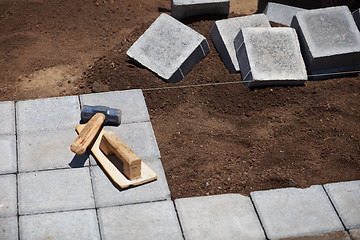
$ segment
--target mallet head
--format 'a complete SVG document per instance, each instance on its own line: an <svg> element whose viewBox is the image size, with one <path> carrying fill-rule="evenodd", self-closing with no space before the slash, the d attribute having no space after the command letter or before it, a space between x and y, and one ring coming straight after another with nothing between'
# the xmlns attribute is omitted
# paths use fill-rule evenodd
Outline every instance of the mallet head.
<svg viewBox="0 0 360 240"><path fill-rule="evenodd" d="M105 115L105 119L104 124L105 125L119 126L121 122L121 110L104 106L93 106L85 105L82 107L81 114L81 123L85 123L91 119L96 113L101 113Z"/></svg>

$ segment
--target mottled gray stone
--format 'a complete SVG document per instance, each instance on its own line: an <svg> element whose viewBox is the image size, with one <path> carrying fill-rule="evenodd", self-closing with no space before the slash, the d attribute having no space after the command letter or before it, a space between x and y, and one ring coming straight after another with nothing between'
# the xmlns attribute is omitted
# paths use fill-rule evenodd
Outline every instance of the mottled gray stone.
<svg viewBox="0 0 360 240"><path fill-rule="evenodd" d="M277 238L293 237L318 234L335 231L343 231L344 229L342 224L337 214L325 192L322 186L316 185L306 189L289 188L264 191L257 191L250 194L264 229L268 238L272 239Z"/></svg>
<svg viewBox="0 0 360 240"><path fill-rule="evenodd" d="M238 61L245 86L252 87L279 85L303 85L307 79L307 75L304 62L301 55L299 44L295 30L291 28L265 28L260 27L256 28L243 28L235 38L234 43Z"/></svg>
<svg viewBox="0 0 360 240"><path fill-rule="evenodd" d="M102 238L104 240L116 239L139 240L139 239L144 240L174 240L183 239L181 231L174 208L172 201L162 201L160 202L147 203L122 206L118 207L102 208L98 209L99 215L99 219Z"/></svg>
<svg viewBox="0 0 360 240"><path fill-rule="evenodd" d="M17 216L13 216L13 217L0 218L0 239L5 240L18 240L18 223Z"/></svg>
<svg viewBox="0 0 360 240"><path fill-rule="evenodd" d="M14 102L8 101L4 102L0 102L0 113L2 113L0 117L0 135L14 135L15 133L15 106Z"/></svg>
<svg viewBox="0 0 360 240"><path fill-rule="evenodd" d="M293 18L295 14L301 11L303 11L306 9L286 5L272 2L268 2L268 3L264 11L264 12L269 20L270 21L281 24L286 26L290 26Z"/></svg>
<svg viewBox="0 0 360 240"><path fill-rule="evenodd" d="M217 239L266 239L254 208L249 197L246 197L239 194L227 194L225 195L218 195L212 196L177 199L175 201L176 207L184 234L186 239L197 240L208 239L206 240Z"/></svg>
<svg viewBox="0 0 360 240"><path fill-rule="evenodd" d="M75 131L75 125L71 128L43 132L23 133L19 133L18 138L18 155L19 159L18 163L19 167L19 171L23 172L26 171L31 171L49 169L65 168L74 167L81 167L89 164L88 158L88 154L80 155L75 155L70 149L71 143L76 139L77 135Z"/></svg>
<svg viewBox="0 0 360 240"><path fill-rule="evenodd" d="M178 82L191 70L193 66L206 56L210 49L206 38L194 30L178 21L174 18L166 14L161 14L130 48L127 52L127 55L149 69L168 82Z"/></svg>
<svg viewBox="0 0 360 240"><path fill-rule="evenodd" d="M228 69L230 73L235 73L240 71L239 65L237 59L234 44L234 40L236 36L242 28L249 27L271 27L269 22L267 18L264 14L256 14L248 16L231 18L216 21L211 30L210 33L211 38L223 62Z"/></svg>
<svg viewBox="0 0 360 240"><path fill-rule="evenodd" d="M8 175L0 175L0 187L1 185L0 192L0 218L5 217L16 216L17 214L17 193L16 188L17 190L16 181L16 175L14 174L10 174Z"/></svg>
<svg viewBox="0 0 360 240"><path fill-rule="evenodd" d="M319 76L309 76L312 80L317 80L345 76L350 74L338 75L330 74L334 73L360 70L360 33L347 6L341 6L298 12L294 17L291 26L296 29L301 46L302 52L309 74Z"/></svg>
<svg viewBox="0 0 360 240"><path fill-rule="evenodd" d="M73 169L57 170L36 172L22 173L19 174L19 212L21 215L26 214L32 214L46 212L51 212L83 209L95 207L92 190L89 169L87 168L79 168L77 169Z"/></svg>
<svg viewBox="0 0 360 240"><path fill-rule="evenodd" d="M344 224L347 229L360 228L360 180L358 181L353 181L325 184L324 187L331 200Z"/></svg>
<svg viewBox="0 0 360 240"><path fill-rule="evenodd" d="M360 9L358 9L352 13L354 19L357 26L360 32Z"/></svg>
<svg viewBox="0 0 360 240"><path fill-rule="evenodd" d="M352 229L350 230L349 231L350 235L352 239L353 240L360 240L360 229Z"/></svg>
<svg viewBox="0 0 360 240"><path fill-rule="evenodd" d="M64 97L19 101L16 103L17 123L17 133L28 133L42 131L52 131L57 129L70 128L74 128L80 121L80 106L78 96L67 96L69 97Z"/></svg>
<svg viewBox="0 0 360 240"><path fill-rule="evenodd" d="M97 166L91 168L92 175L94 188L94 192L96 204L97 207L106 207L111 206L146 202L163 200L170 199L170 193L163 168L160 159L155 159L150 161L145 161L146 164L156 172L159 176L157 180L152 182L134 187L123 189L120 188L111 181L104 171Z"/></svg>
<svg viewBox="0 0 360 240"><path fill-rule="evenodd" d="M72 240L74 239L79 240L83 239L86 240L90 239L95 240L100 239L99 229L96 214L96 209L91 210L73 211L42 214L20 216L19 220L20 232L20 239L31 239L35 240L42 239L65 239Z"/></svg>
<svg viewBox="0 0 360 240"><path fill-rule="evenodd" d="M15 173L17 170L16 148L16 139L15 135L0 135L0 174L11 173Z"/></svg>
<svg viewBox="0 0 360 240"><path fill-rule="evenodd" d="M215 15L213 14L222 15L228 15L230 7L230 0L171 0L171 16L177 19L182 19L188 17L200 15Z"/></svg>
<svg viewBox="0 0 360 240"><path fill-rule="evenodd" d="M137 89L135 90L130 90L101 93L81 95L80 96L81 105L101 105L119 109L121 110L122 114L121 124L129 123L150 121L150 118L148 112L143 94L141 89Z"/></svg>

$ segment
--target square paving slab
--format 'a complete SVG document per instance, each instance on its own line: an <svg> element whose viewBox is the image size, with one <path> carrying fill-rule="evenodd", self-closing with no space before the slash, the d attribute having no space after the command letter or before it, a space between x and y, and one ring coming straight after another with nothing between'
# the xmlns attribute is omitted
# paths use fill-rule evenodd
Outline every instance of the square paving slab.
<svg viewBox="0 0 360 240"><path fill-rule="evenodd" d="M16 147L16 139L15 135L0 135L0 174L11 173L16 173L17 171Z"/></svg>
<svg viewBox="0 0 360 240"><path fill-rule="evenodd" d="M75 155L70 149L70 145L76 138L78 134L76 133L74 128L68 128L66 129L62 129L42 132L24 133L20 133L18 136L18 151L19 159L18 163L20 172L29 171L63 168L87 166L89 163L87 153L83 155Z"/></svg>
<svg viewBox="0 0 360 240"><path fill-rule="evenodd" d="M0 187L1 185L0 192L0 218L14 216L18 215L17 214L17 194L16 187L17 189L16 180L16 175L14 174L10 174L8 175L0 175Z"/></svg>
<svg viewBox="0 0 360 240"><path fill-rule="evenodd" d="M256 28L245 28L241 30L235 38L234 43L243 81L246 87L256 87L278 85L303 85L307 79L307 75L304 62L301 54L300 47L295 30L291 28L265 28L260 27Z"/></svg>
<svg viewBox="0 0 360 240"><path fill-rule="evenodd" d="M140 89L135 90L131 90L110 92L92 94L80 95L81 105L101 105L119 109L121 110L122 114L121 124L129 123L150 121L150 119L146 105L144 97Z"/></svg>
<svg viewBox="0 0 360 240"><path fill-rule="evenodd" d="M15 106L14 102L8 101L4 102L0 102L0 113L2 113L0 117L0 135L14 135L15 133Z"/></svg>
<svg viewBox="0 0 360 240"><path fill-rule="evenodd" d="M206 38L197 32L167 14L161 14L130 48L127 52L127 55L149 69L168 82L178 82L191 70L193 66L206 56L210 49Z"/></svg>
<svg viewBox="0 0 360 240"><path fill-rule="evenodd" d="M340 231L344 230L343 226L322 186L316 185L306 189L289 188L264 191L257 191L250 194L264 229L268 238L272 239L289 237L293 237L318 234L335 231Z"/></svg>
<svg viewBox="0 0 360 240"><path fill-rule="evenodd" d="M228 69L230 73L235 73L240 71L239 65L237 59L234 44L234 40L236 36L242 28L249 27L271 27L269 22L267 18L264 14L255 14L250 16L230 18L216 21L211 29L210 34L212 40L223 62Z"/></svg>
<svg viewBox="0 0 360 240"><path fill-rule="evenodd" d="M91 210L73 211L31 215L19 216L20 236L21 239L50 239L87 240L96 240L101 239L96 215L96 209Z"/></svg>
<svg viewBox="0 0 360 240"><path fill-rule="evenodd" d="M48 212L52 212L83 209L96 207L95 206L90 176L89 168L79 168L77 169L71 169L21 173L19 175L19 211L20 215Z"/></svg>
<svg viewBox="0 0 360 240"><path fill-rule="evenodd" d="M239 194L227 194L225 195L219 195L203 197L176 199L175 203L185 238L190 240L200 240L205 239L209 240L226 239L230 240L233 239L266 239L258 218L254 208L249 197L246 197Z"/></svg>
<svg viewBox="0 0 360 240"><path fill-rule="evenodd" d="M360 70L360 34L349 9L344 5L339 7L334 7L298 12L295 16L291 25L297 31L302 50L302 53L309 73L313 75L326 74L330 75L316 76L310 77L315 80L344 76L342 75L331 75L331 73Z"/></svg>
<svg viewBox="0 0 360 240"><path fill-rule="evenodd" d="M97 166L91 168L92 175L94 188L94 192L96 204L97 207L104 207L137 203L148 202L163 200L170 200L170 193L163 168L160 159L155 159L150 161L145 161L148 166L158 174L158 179L152 182L134 187L123 189L120 188L111 181L104 171Z"/></svg>
<svg viewBox="0 0 360 240"><path fill-rule="evenodd" d="M346 228L349 229L360 228L360 181L349 181L347 182L341 182L337 183L325 184L324 187L331 200L335 207Z"/></svg>
<svg viewBox="0 0 360 240"><path fill-rule="evenodd" d="M221 15L228 15L230 7L230 0L171 0L171 16L177 19L180 19L192 16L211 14L212 15L216 14Z"/></svg>
<svg viewBox="0 0 360 240"><path fill-rule="evenodd" d="M0 218L0 239L7 240L18 240L18 220L17 216L13 216L13 217Z"/></svg>
<svg viewBox="0 0 360 240"><path fill-rule="evenodd" d="M183 239L181 231L173 204L171 201L162 201L160 202L156 202L105 208L101 208L98 210L100 223L101 235L103 240L117 239L138 240L178 240Z"/></svg>
<svg viewBox="0 0 360 240"><path fill-rule="evenodd" d="M270 21L281 24L286 26L290 26L293 18L296 13L302 11L307 10L300 8L286 5L272 2L268 2L268 3L264 11L264 13Z"/></svg>
<svg viewBox="0 0 360 240"><path fill-rule="evenodd" d="M17 125L17 130L18 134L29 133L44 131L53 131L59 129L70 128L74 128L80 121L80 105L78 96L67 96L69 97L64 97L19 101L16 103Z"/></svg>

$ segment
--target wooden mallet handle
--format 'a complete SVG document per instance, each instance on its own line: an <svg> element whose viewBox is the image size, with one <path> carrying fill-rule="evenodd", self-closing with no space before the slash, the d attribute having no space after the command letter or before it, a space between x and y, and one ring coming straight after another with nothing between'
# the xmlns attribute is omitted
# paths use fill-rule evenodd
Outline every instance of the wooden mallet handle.
<svg viewBox="0 0 360 240"><path fill-rule="evenodd" d="M103 124L105 120L105 115L101 113L96 113L86 124L84 128L79 134L78 136L71 145L70 148L72 152L79 155L83 154L87 151L86 150L93 140L98 133Z"/></svg>

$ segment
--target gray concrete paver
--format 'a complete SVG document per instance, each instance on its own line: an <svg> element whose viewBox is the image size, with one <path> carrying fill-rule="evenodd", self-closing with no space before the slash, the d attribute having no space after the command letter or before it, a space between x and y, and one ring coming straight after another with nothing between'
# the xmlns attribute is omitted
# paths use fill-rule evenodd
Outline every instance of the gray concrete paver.
<svg viewBox="0 0 360 240"><path fill-rule="evenodd" d="M99 105L106 106L119 109L122 111L122 115L121 124L131 123L138 122L146 122L150 121L149 113L148 112L143 94L141 89L137 89L131 90L108 92L91 94L80 95L81 105Z"/></svg>
<svg viewBox="0 0 360 240"><path fill-rule="evenodd" d="M344 229L342 224L338 216L322 186L315 185L305 189L291 188L279 189L264 191L258 191L250 193L253 202L268 238L273 239L278 238L293 237L318 234L335 231L343 231Z"/></svg>
<svg viewBox="0 0 360 240"><path fill-rule="evenodd" d="M13 216L13 217L0 218L0 239L3 240L18 240L18 220L17 216Z"/></svg>
<svg viewBox="0 0 360 240"><path fill-rule="evenodd" d="M348 232L344 231L335 231L333 232L323 233L319 234L311 235L297 237L281 238L275 240L352 240Z"/></svg>
<svg viewBox="0 0 360 240"><path fill-rule="evenodd" d="M251 28L243 28L234 39L234 44L241 73L245 86L252 87L256 87L276 85L303 85L307 79L307 74L304 62L301 53L297 35L294 29L290 28L275 28L253 27Z"/></svg>
<svg viewBox="0 0 360 240"><path fill-rule="evenodd" d="M204 58L210 50L208 43L205 37L184 24L178 21L174 18L166 14L161 14L130 48L127 52L128 56L149 69L168 82L177 82L184 78L194 65Z"/></svg>
<svg viewBox="0 0 360 240"><path fill-rule="evenodd" d="M19 220L20 232L20 238L23 240L53 239L74 240L100 240L100 235L95 208L90 210L72 211L41 214L20 216Z"/></svg>
<svg viewBox="0 0 360 240"><path fill-rule="evenodd" d="M0 135L0 174L12 173L16 173L17 172L17 168L16 147L16 139L15 135Z"/></svg>
<svg viewBox="0 0 360 240"><path fill-rule="evenodd" d="M296 13L306 10L301 8L286 5L272 2L268 2L268 3L264 11L264 14L268 17L269 21L276 22L274 23L279 23L286 26L290 26L293 18Z"/></svg>
<svg viewBox="0 0 360 240"><path fill-rule="evenodd" d="M271 26L267 18L264 14L256 14L248 16L231 18L227 19L217 20L211 29L210 36L215 46L217 51L223 62L228 69L230 73L235 73L240 71L239 64L236 55L234 44L234 40L236 36L242 28L249 27L271 27Z"/></svg>
<svg viewBox="0 0 360 240"><path fill-rule="evenodd" d="M173 204L171 201L162 201L160 202L146 203L131 205L121 206L106 208L101 208L98 210L99 214L99 219L102 238L104 240L116 239L139 240L139 239L146 240L177 240L183 239L181 231Z"/></svg>
<svg viewBox="0 0 360 240"><path fill-rule="evenodd" d="M19 173L19 215L71 210L91 208L95 207L90 177L89 168L85 167L84 168L57 170L43 171L37 172Z"/></svg>
<svg viewBox="0 0 360 240"><path fill-rule="evenodd" d="M18 138L18 163L20 172L62 168L89 166L88 154L80 155L75 155L70 149L70 145L76 138L78 134L75 131L75 126L71 128L42 132L24 133L19 133Z"/></svg>
<svg viewBox="0 0 360 240"><path fill-rule="evenodd" d="M324 186L325 190L329 196L345 226L347 229L360 228L360 180L356 181L341 182L326 184Z"/></svg>
<svg viewBox="0 0 360 240"><path fill-rule="evenodd" d="M14 102L10 101L6 101L4 102L0 102L0 113L2 113L0 117L0 135L14 135L15 133L15 106Z"/></svg>
<svg viewBox="0 0 360 240"><path fill-rule="evenodd" d="M19 134L46 131L51 131L59 129L70 128L74 128L80 121L80 105L79 101L78 96L69 96L65 97L61 97L40 99L33 100L19 101L16 103L17 125L17 133Z"/></svg>
<svg viewBox="0 0 360 240"><path fill-rule="evenodd" d="M97 166L91 168L92 175L94 188L94 192L96 204L97 207L104 207L128 204L164 200L170 200L170 192L167 183L165 175L160 159L155 159L150 161L145 161L146 164L156 172L159 176L157 180L152 182L137 186L125 189L121 189L112 183L108 176Z"/></svg>
<svg viewBox="0 0 360 240"><path fill-rule="evenodd" d="M17 202L16 179L16 175L14 174L9 174L7 175L0 175L0 184L1 188L0 189L0 218L5 217L16 216L17 214Z"/></svg>
<svg viewBox="0 0 360 240"><path fill-rule="evenodd" d="M258 219L254 208L249 197L246 197L239 194L227 194L223 195L217 195L211 196L176 199L175 202L176 207L184 234L186 240L200 240L205 239L209 240L214 239L250 239L266 239L262 228Z"/></svg>

